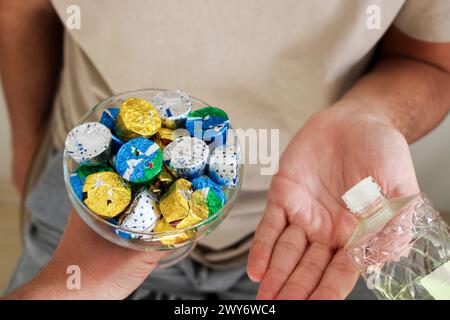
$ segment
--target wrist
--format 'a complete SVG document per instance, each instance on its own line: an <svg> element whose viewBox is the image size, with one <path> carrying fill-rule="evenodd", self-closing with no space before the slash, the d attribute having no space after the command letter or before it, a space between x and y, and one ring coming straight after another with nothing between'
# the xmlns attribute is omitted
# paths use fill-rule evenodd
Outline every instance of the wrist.
<svg viewBox="0 0 450 320"><path fill-rule="evenodd" d="M378 123L401 132L390 114L384 106L380 105L374 105L363 100L343 99L337 102L329 108L323 111L331 114L337 121L341 119L345 121L364 122Z"/></svg>

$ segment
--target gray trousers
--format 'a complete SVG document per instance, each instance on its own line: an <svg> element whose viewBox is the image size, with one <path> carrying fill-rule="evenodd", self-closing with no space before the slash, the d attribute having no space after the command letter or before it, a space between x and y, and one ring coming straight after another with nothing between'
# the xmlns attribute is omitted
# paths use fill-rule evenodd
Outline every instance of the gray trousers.
<svg viewBox="0 0 450 320"><path fill-rule="evenodd" d="M71 206L64 184L62 165L62 153L53 150L48 157L47 164L35 187L26 200L26 207L31 214L30 221L26 229L24 250L19 260L7 290L8 293L29 281L48 261L56 248L65 226ZM247 277L245 265L225 270L213 270L197 263L190 258L186 258L173 267L153 271L149 278L128 298L133 299L254 299L258 286ZM375 298L360 280L357 286L349 298L358 299L370 299Z"/></svg>

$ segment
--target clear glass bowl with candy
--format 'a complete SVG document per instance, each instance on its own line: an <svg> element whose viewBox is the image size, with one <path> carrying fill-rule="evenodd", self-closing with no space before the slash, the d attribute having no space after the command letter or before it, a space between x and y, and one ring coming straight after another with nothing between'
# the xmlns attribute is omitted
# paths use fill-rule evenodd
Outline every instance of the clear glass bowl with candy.
<svg viewBox="0 0 450 320"><path fill-rule="evenodd" d="M232 128L226 112L191 96L181 90L146 89L116 95L98 103L67 136L64 153L64 175L69 196L77 213L99 235L121 246L139 250L173 250L170 254L160 261L160 268L172 265L187 255L194 248L195 243L219 226L229 213L241 186L243 169L240 146Z"/></svg>

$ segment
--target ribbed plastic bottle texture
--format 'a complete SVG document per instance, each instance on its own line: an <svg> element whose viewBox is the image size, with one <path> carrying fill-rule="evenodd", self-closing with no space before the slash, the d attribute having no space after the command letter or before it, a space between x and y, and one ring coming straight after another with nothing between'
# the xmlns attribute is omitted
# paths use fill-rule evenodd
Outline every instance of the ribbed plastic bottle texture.
<svg viewBox="0 0 450 320"><path fill-rule="evenodd" d="M358 214L358 226L346 246L346 251L365 279L369 289L373 289L378 299L405 300L450 299L450 231L448 225L444 222L427 197L423 193L414 196L392 199L385 198L372 206L368 207L366 212Z"/></svg>

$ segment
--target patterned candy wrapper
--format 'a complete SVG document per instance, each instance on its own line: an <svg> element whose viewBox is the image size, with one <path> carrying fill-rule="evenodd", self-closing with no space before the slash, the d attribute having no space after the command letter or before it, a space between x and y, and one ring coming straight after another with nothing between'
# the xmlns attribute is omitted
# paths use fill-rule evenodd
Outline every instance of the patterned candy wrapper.
<svg viewBox="0 0 450 320"><path fill-rule="evenodd" d="M155 226L160 216L160 210L155 196L144 187L136 196L127 210L121 217L119 221L119 225L125 228L139 232L151 232ZM117 234L122 237L129 239L134 239L144 237L134 233L117 230Z"/></svg>
<svg viewBox="0 0 450 320"><path fill-rule="evenodd" d="M156 134L161 127L162 121L156 108L149 102L143 99L137 98L128 98L122 102L121 107L117 115L115 126L115 130L119 138L124 141L128 141L135 138L141 137L148 138Z"/></svg>
<svg viewBox="0 0 450 320"><path fill-rule="evenodd" d="M220 185L225 187L234 188L238 185L239 167L239 163L238 148L235 146L221 146L221 147L214 149L210 158L209 163L208 172L209 170L209 177L215 182Z"/></svg>
<svg viewBox="0 0 450 320"><path fill-rule="evenodd" d="M115 154L120 148L124 143L116 134L115 131L115 124L117 116L119 112L119 108L110 108L103 111L101 118L100 123L104 124L110 130L112 134L112 152Z"/></svg>
<svg viewBox="0 0 450 320"><path fill-rule="evenodd" d="M103 217L110 218L117 216L124 211L131 201L131 189L127 182L122 179L117 173L104 171L106 172L101 172L92 174L87 177L83 187L83 201L90 210Z"/></svg>
<svg viewBox="0 0 450 320"><path fill-rule="evenodd" d="M100 123L96 122L88 122L77 126L71 130L66 139L65 144L65 149L68 155L76 162L81 165L97 165L101 163L106 162L110 154L112 137L111 131L107 127Z"/></svg>
<svg viewBox="0 0 450 320"><path fill-rule="evenodd" d="M221 187L213 181L207 176L201 176L191 181L193 190L195 190L194 193L201 192L204 196L204 200L206 204L209 211L209 216L213 215L223 207L226 202L226 196Z"/></svg>
<svg viewBox="0 0 450 320"><path fill-rule="evenodd" d="M162 125L167 128L174 129L178 128L184 125L188 115L192 109L192 102L188 94L181 90L172 90L159 93L152 98L151 102L155 107L158 111L162 120Z"/></svg>
<svg viewBox="0 0 450 320"><path fill-rule="evenodd" d="M175 140L166 147L163 153L164 159L164 163L168 166L169 170L177 176L188 179L192 179L202 175L204 172L209 156L209 149L205 142L199 139L191 137L180 137Z"/></svg>
<svg viewBox="0 0 450 320"><path fill-rule="evenodd" d="M192 193L191 184L188 180L182 179L177 179L170 187L168 191L164 194L159 203L161 212L166 221L170 223L171 222L183 219L189 214L189 201Z"/></svg>
<svg viewBox="0 0 450 320"><path fill-rule="evenodd" d="M227 132L230 126L228 116L224 111L218 108L210 106L193 111L189 114L186 123L186 128L192 136L203 140L208 144L213 144L216 148L226 143Z"/></svg>
<svg viewBox="0 0 450 320"><path fill-rule="evenodd" d="M163 162L162 151L156 143L148 139L142 138L136 138L129 141L122 146L118 152L115 159L115 167L117 172L127 181L135 183L149 183L162 171Z"/></svg>

